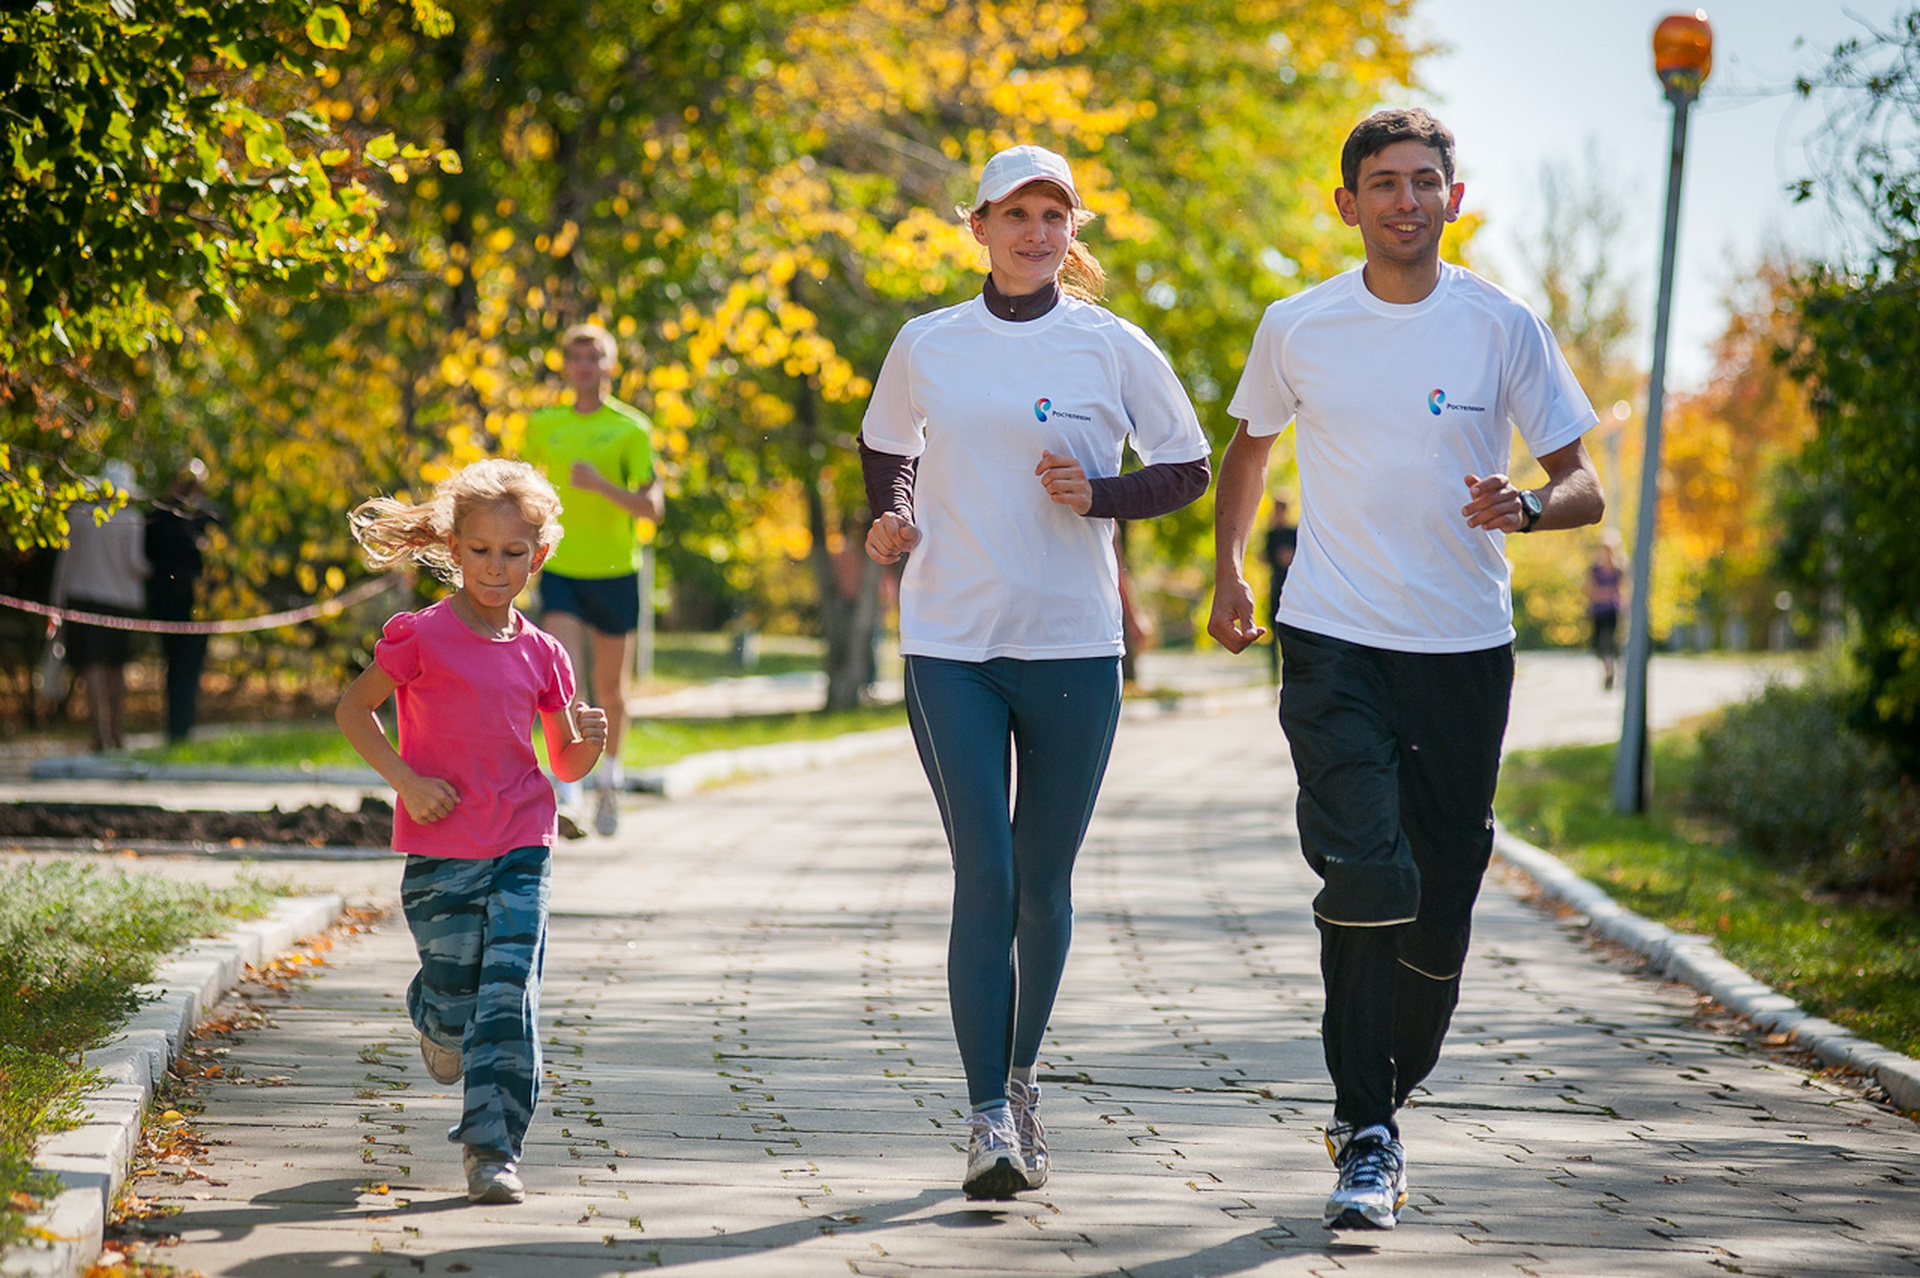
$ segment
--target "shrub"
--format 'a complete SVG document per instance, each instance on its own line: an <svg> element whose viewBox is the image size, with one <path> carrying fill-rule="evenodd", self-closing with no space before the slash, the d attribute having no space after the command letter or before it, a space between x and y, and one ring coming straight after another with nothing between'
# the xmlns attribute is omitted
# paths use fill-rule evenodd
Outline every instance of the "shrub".
<svg viewBox="0 0 1920 1278"><path fill-rule="evenodd" d="M1845 863L1856 881L1864 888L1888 896L1920 902L1920 787L1910 777L1902 777L1895 789L1878 793L1871 802L1867 836L1848 850Z"/></svg>
<svg viewBox="0 0 1920 1278"><path fill-rule="evenodd" d="M1884 746L1848 724L1857 695L1836 673L1819 672L1797 686L1775 683L1753 701L1727 709L1718 722L1700 732L1698 764L1686 800L1691 810L1725 822L1746 845L1763 854L1813 869L1832 887L1900 892L1911 890L1920 801Z"/></svg>

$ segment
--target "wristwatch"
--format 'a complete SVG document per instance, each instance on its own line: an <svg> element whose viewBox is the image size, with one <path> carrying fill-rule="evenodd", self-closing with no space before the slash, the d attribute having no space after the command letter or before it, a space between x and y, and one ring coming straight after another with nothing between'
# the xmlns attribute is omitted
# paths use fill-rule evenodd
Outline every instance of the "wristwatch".
<svg viewBox="0 0 1920 1278"><path fill-rule="evenodd" d="M1541 517L1543 506L1536 492L1521 489L1518 493L1522 514L1522 521L1517 530L1521 533L1531 532Z"/></svg>

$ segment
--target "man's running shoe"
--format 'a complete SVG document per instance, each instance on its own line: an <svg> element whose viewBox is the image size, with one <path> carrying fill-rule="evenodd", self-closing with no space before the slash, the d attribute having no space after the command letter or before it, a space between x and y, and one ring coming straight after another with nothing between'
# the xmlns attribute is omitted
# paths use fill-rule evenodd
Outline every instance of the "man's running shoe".
<svg viewBox="0 0 1920 1278"><path fill-rule="evenodd" d="M1352 1124L1336 1118L1329 1122L1324 1133L1325 1142L1329 1158L1338 1166L1341 1152L1352 1138L1355 1129Z"/></svg>
<svg viewBox="0 0 1920 1278"><path fill-rule="evenodd" d="M963 1187L966 1198L974 1200L1008 1200L1027 1185L1027 1169L1021 1155L1019 1139L1009 1106L1003 1104L970 1114L967 1121L970 1129L966 1172Z"/></svg>
<svg viewBox="0 0 1920 1278"><path fill-rule="evenodd" d="M1397 1223L1397 1213L1407 1200L1407 1181L1403 1148L1385 1126L1373 1125L1354 1133L1337 1154L1338 1177L1335 1189L1324 1204L1323 1223L1328 1229L1392 1230Z"/></svg>
<svg viewBox="0 0 1920 1278"><path fill-rule="evenodd" d="M1011 1078L1008 1083L1009 1106L1018 1140L1018 1146L1025 1165L1025 1188L1038 1189L1046 1183L1049 1170L1049 1160L1045 1130L1039 1116L1040 1089L1037 1084L1027 1084Z"/></svg>

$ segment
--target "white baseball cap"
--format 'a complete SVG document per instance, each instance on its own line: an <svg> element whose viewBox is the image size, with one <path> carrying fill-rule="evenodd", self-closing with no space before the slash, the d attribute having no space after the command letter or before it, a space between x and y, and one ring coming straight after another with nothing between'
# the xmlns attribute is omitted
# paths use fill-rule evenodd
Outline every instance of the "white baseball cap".
<svg viewBox="0 0 1920 1278"><path fill-rule="evenodd" d="M982 170L976 198L972 207L977 210L984 205L1004 199L1021 187L1035 181L1049 181L1063 187L1075 207L1082 206L1067 162L1060 154L1036 145L1021 145L1002 150L989 159Z"/></svg>

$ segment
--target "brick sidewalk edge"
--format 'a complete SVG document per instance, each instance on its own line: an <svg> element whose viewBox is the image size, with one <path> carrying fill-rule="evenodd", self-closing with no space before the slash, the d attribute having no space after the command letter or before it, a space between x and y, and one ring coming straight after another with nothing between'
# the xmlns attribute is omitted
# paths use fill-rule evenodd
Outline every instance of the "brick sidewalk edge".
<svg viewBox="0 0 1920 1278"><path fill-rule="evenodd" d="M1606 892L1580 877L1551 854L1501 829L1496 835L1495 852L1534 882L1544 894L1572 908L1593 931L1644 956L1660 973L1700 991L1763 1030L1783 1034L1827 1065L1863 1075L1878 1083L1897 1107L1910 1113L1920 1110L1920 1061L1860 1038L1833 1022L1811 1015L1719 954L1708 938L1677 932L1620 906Z"/></svg>
<svg viewBox="0 0 1920 1278"><path fill-rule="evenodd" d="M86 1272L101 1252L106 1215L124 1183L148 1104L201 1017L241 980L247 970L290 950L297 940L323 932L341 916L344 901L337 894L288 898L263 919L240 924L222 937L190 942L166 960L143 991L149 998L129 1023L103 1046L85 1054L83 1065L99 1073L102 1083L85 1098L81 1124L38 1143L35 1169L58 1175L65 1188L26 1222L36 1239L0 1253L0 1273L9 1278L66 1278Z"/></svg>

